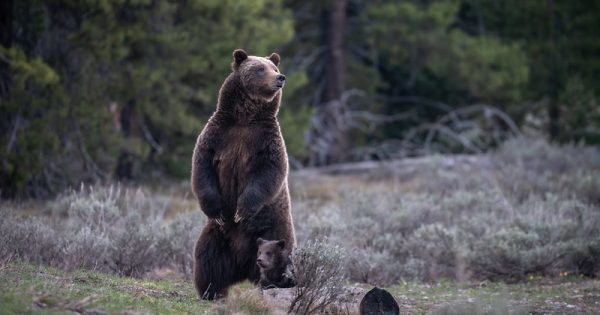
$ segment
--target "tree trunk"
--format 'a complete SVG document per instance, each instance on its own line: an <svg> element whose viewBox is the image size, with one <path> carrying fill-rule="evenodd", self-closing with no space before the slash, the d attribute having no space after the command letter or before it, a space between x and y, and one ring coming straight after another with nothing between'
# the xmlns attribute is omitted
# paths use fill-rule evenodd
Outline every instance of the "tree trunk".
<svg viewBox="0 0 600 315"><path fill-rule="evenodd" d="M118 158L116 170L115 169L116 177L120 180L132 180L134 177L134 159L128 147L122 148ZM131 137L134 118L135 104L135 100L131 99L125 104L120 112L119 119L121 133L127 144L127 139Z"/></svg>
<svg viewBox="0 0 600 315"><path fill-rule="evenodd" d="M323 13L323 44L328 48L325 56L324 84L317 106L317 113L313 120L310 137L312 153L310 163L312 165L325 165L343 161L347 153L348 144L347 135L347 129L344 122L344 113L346 109L342 99L345 88L345 44L344 40L346 28L346 0L334 0L332 8Z"/></svg>
<svg viewBox="0 0 600 315"><path fill-rule="evenodd" d="M12 38L12 24L13 4L13 0L4 0L0 2L0 45L7 47L11 46Z"/></svg>
<svg viewBox="0 0 600 315"><path fill-rule="evenodd" d="M552 53L554 61L551 66L550 81L550 100L548 110L549 125L548 128L549 135L551 140L556 141L560 139L560 110L558 102L559 92L562 88L560 80L561 74L561 64L563 61L560 55L560 50L558 39L559 34L557 33L560 31L557 24L556 11L554 0L548 0L547 4L548 6L549 15L550 45L553 49Z"/></svg>
<svg viewBox="0 0 600 315"><path fill-rule="evenodd" d="M345 52L344 41L346 25L346 0L335 0L334 6L331 12L331 19L329 51L330 55L330 67L326 68L326 78L327 82L325 95L324 99L325 103L331 101L340 100L345 87L344 85L345 77Z"/></svg>
<svg viewBox="0 0 600 315"><path fill-rule="evenodd" d="M8 48L12 45L12 34L13 12L13 0L2 0L0 3L0 43L3 47ZM8 64L4 61L0 61L0 99L7 99L8 97L11 78L10 80L9 68Z"/></svg>
<svg viewBox="0 0 600 315"><path fill-rule="evenodd" d="M13 0L2 0L0 3L0 45L7 48L12 45ZM8 152L4 151L7 144L2 142L0 165L0 197L4 198L15 194L14 177L16 173L15 169L10 170L7 159ZM0 60L0 103L9 98L11 82L10 69L7 62ZM10 132L12 120L12 115L0 110L0 133L7 136ZM4 137L3 135L0 139Z"/></svg>

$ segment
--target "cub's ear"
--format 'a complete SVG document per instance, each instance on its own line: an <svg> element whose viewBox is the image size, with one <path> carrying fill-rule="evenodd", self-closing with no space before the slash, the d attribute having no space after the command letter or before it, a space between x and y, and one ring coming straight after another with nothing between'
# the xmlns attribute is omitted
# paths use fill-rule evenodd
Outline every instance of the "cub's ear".
<svg viewBox="0 0 600 315"><path fill-rule="evenodd" d="M240 65L242 62L248 58L248 54L242 49L236 49L233 53L234 62L236 65Z"/></svg>
<svg viewBox="0 0 600 315"><path fill-rule="evenodd" d="M279 240L278 242L277 240L277 245L282 249L286 248L285 247L285 243L286 244L285 240Z"/></svg>
<svg viewBox="0 0 600 315"><path fill-rule="evenodd" d="M265 240L259 237L258 239L257 237L257 245L260 246L265 242Z"/></svg>
<svg viewBox="0 0 600 315"><path fill-rule="evenodd" d="M276 53L272 53L271 55L267 57L270 60L276 65L274 66L278 66L280 62L280 55Z"/></svg>

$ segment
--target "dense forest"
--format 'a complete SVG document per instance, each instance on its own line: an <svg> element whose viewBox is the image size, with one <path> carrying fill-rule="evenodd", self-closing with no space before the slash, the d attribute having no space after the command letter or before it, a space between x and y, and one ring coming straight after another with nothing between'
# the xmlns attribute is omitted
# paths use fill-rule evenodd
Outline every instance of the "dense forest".
<svg viewBox="0 0 600 315"><path fill-rule="evenodd" d="M600 1L520 0L483 1L471 0L331 0L327 1L305 0L168 0L4 0L0 4L0 192L3 197L46 197L81 182L110 181L153 181L164 178L188 178L194 140L215 107L218 88L230 70L232 50L242 48L254 55L267 55L274 51L282 55L281 71L288 77L279 118L294 168L368 159L381 160L435 153L480 153L519 133L560 142L600 144Z"/></svg>

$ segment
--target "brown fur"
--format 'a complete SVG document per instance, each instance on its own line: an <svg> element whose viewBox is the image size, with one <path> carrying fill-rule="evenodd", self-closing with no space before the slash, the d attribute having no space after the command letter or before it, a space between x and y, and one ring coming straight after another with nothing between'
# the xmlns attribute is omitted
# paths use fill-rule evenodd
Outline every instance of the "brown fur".
<svg viewBox="0 0 600 315"><path fill-rule="evenodd" d="M199 201L202 210L209 218L196 244L195 250L194 281L201 298L210 299L226 296L229 285L247 279L257 283L260 275L256 262L257 245L255 240L259 237L285 240L289 251L296 243L287 181L288 163L285 146L276 116L281 100L281 88L285 77L278 73L279 55L273 54L267 58L248 56L243 50L235 50L231 73L225 80L219 92L217 109L205 126L197 141L192 160L192 189Z"/></svg>
<svg viewBox="0 0 600 315"><path fill-rule="evenodd" d="M259 283L262 289L275 288L286 288L293 287L295 284L293 280L285 275L286 269L291 265L290 252L285 249L285 240L265 240L259 237L257 240L258 249L257 258L257 264L260 270L260 279Z"/></svg>

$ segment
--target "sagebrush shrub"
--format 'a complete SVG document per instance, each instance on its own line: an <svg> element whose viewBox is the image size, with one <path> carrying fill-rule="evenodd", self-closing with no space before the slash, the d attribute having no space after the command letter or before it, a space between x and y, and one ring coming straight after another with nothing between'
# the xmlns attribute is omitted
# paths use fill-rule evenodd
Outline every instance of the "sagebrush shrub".
<svg viewBox="0 0 600 315"><path fill-rule="evenodd" d="M416 230L406 241L404 249L407 254L412 254L414 258L420 259L425 264L425 268L423 276L426 280L434 280L440 278L448 278L461 277L457 273L462 271L459 266L465 260L465 255L468 249L461 248L469 243L466 237L462 235L461 231L455 227L451 228L447 228L436 222L435 224L425 225Z"/></svg>
<svg viewBox="0 0 600 315"><path fill-rule="evenodd" d="M507 142L494 153L471 157L437 156L409 164L410 170L377 170L364 178L291 174L294 223L299 244L310 248L312 240L323 239L349 253L336 261L350 280L383 286L414 279L429 281L443 276L462 280L475 279L521 280L531 274L554 275L566 272L591 276L600 276L600 152L598 148L569 145L560 147L541 140L517 139ZM0 255L67 268L83 268L142 277L155 268L171 268L190 278L193 259L193 246L206 219L194 201L181 207L181 197L149 193L142 189L112 186L87 188L62 194L45 208L46 217L31 217L20 215L7 204L0 203ZM385 173L382 179L372 175Z"/></svg>
<svg viewBox="0 0 600 315"><path fill-rule="evenodd" d="M63 194L50 204L46 213L50 216L46 219L18 216L15 211L5 206L1 207L4 219L0 223L0 255L13 256L26 261L49 264L69 269L82 268L131 276L142 277L155 268L172 268L187 277L191 277L191 268L193 261L193 244L203 223L204 217L199 211L177 213L170 221L165 216L170 200L163 198L153 198L142 190L111 186L107 187L84 188Z"/></svg>
<svg viewBox="0 0 600 315"><path fill-rule="evenodd" d="M199 211L193 211L191 212L181 213L171 220L164 229L164 234L157 244L159 252L163 253L165 257L167 265L171 266L182 273L187 279L191 278L193 269L193 249L203 226L205 218L204 214Z"/></svg>
<svg viewBox="0 0 600 315"><path fill-rule="evenodd" d="M3 207L0 210L0 242L0 256L5 257L12 257L36 263L45 263L51 265L60 265L62 261L62 248L64 244L64 240L60 238L57 232L46 224L39 218L19 216L10 209Z"/></svg>
<svg viewBox="0 0 600 315"><path fill-rule="evenodd" d="M111 241L109 237L99 231L94 231L89 226L85 226L76 231L72 237L65 237L65 246L62 252L63 259L62 264L67 269L74 269L81 268L106 272L111 270L112 257L110 257L111 249Z"/></svg>
<svg viewBox="0 0 600 315"><path fill-rule="evenodd" d="M309 239L326 237L352 254L344 261L350 280L372 283L376 285L389 285L404 279L434 280L439 278L520 280L529 274L556 275L563 271L597 276L600 269L597 258L600 220L599 216L600 152L597 148L571 146L557 147L538 140L518 139L507 143L495 153L467 159L459 163L452 157L438 156L423 162L420 167L397 179L387 180L388 185L376 185L369 181L357 184L354 180L339 180L343 184L332 186L330 194L300 195L300 202L294 202L296 215L303 220L296 223L300 243Z"/></svg>
<svg viewBox="0 0 600 315"><path fill-rule="evenodd" d="M341 248L337 246L331 245L324 241L309 241L292 251L291 257L293 269L289 271L288 276L295 280L296 285L293 290L294 292L289 312L295 314L312 314L324 311L330 305L335 302L337 297L343 292L343 287L345 280L345 276L344 265L340 263L344 260L344 254Z"/></svg>

